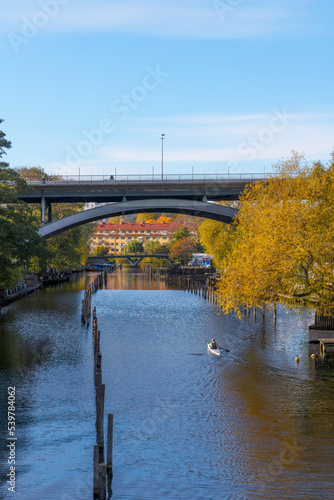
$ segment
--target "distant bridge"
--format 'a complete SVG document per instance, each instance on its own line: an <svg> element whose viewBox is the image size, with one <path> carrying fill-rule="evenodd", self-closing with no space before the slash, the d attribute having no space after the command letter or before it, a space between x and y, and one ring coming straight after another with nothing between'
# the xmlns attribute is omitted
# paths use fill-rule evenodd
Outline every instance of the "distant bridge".
<svg viewBox="0 0 334 500"><path fill-rule="evenodd" d="M98 265L99 261L101 263L102 260L107 261L115 259L126 259L131 265L131 267L137 267L142 260L146 258L152 258L163 259L167 261L170 266L171 264L168 254L116 254L118 255L96 256L91 256L87 258L87 264L94 265L92 264Z"/></svg>
<svg viewBox="0 0 334 500"><path fill-rule="evenodd" d="M237 210L213 203L219 201L237 200L246 185L267 178L264 174L205 174L193 176L180 175L150 176L58 176L46 179L44 183L41 179L28 179L28 184L32 187L29 192L19 194L19 198L29 203L41 203L41 224L40 235L45 239L79 225L109 217L145 212L160 212L181 213L230 223L236 214ZM108 205L101 206L52 222L52 203L61 203L68 202L72 203L83 202L107 203ZM46 224L46 213L48 213L48 224Z"/></svg>

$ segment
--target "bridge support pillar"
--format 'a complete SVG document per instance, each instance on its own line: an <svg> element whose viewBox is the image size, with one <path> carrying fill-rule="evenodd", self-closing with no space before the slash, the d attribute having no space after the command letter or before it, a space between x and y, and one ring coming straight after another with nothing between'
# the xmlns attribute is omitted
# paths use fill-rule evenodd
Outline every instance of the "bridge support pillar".
<svg viewBox="0 0 334 500"><path fill-rule="evenodd" d="M50 201L47 205L48 213L48 223L52 222L52 205Z"/></svg>
<svg viewBox="0 0 334 500"><path fill-rule="evenodd" d="M144 257L139 257L137 260L133 259L130 257L123 257L127 259L130 264L130 267L139 267L139 263L143 258Z"/></svg>
<svg viewBox="0 0 334 500"><path fill-rule="evenodd" d="M45 224L45 217L46 205L46 201L44 197L44 195L41 200L41 226L43 227Z"/></svg>

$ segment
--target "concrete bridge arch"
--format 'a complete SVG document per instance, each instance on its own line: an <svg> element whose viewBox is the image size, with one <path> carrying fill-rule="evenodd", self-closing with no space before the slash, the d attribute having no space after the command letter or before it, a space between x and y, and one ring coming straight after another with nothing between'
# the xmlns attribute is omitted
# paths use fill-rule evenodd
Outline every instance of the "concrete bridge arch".
<svg viewBox="0 0 334 500"><path fill-rule="evenodd" d="M104 205L92 209L86 210L53 222L48 223L39 229L39 233L41 237L46 239L78 226L105 218L137 213L156 212L163 212L178 213L211 219L230 224L238 211L230 207L207 202L185 199L176 199L160 198L158 199L146 199L126 201Z"/></svg>

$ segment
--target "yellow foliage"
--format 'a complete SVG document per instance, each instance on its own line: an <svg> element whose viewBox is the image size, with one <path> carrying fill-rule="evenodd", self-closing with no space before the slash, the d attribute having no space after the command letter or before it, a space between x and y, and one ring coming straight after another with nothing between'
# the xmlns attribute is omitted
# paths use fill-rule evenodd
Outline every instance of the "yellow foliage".
<svg viewBox="0 0 334 500"><path fill-rule="evenodd" d="M160 216L156 222L159 223L169 223L173 221L173 219L169 217L164 216Z"/></svg>
<svg viewBox="0 0 334 500"><path fill-rule="evenodd" d="M320 163L309 165L305 163L303 156L293 153L292 157L279 163L275 168L277 176L273 176L265 182L258 182L248 186L240 199L240 208L234 223L230 226L211 221L204 222L199 229L201 241L207 251L214 256L215 264L222 269L222 277L219 290L224 298L222 303L225 313L237 310L239 314L242 307L247 307L282 302L288 307L316 306L319 312L330 314L333 310L334 284L334 164L325 170Z"/></svg>

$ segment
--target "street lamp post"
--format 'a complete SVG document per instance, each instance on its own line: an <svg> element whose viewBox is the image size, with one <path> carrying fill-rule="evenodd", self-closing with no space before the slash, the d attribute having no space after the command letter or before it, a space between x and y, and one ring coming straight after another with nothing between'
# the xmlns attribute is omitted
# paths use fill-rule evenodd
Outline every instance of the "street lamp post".
<svg viewBox="0 0 334 500"><path fill-rule="evenodd" d="M165 135L166 134L161 134L162 146L162 154L161 165L161 169L162 181L163 179L163 142Z"/></svg>

